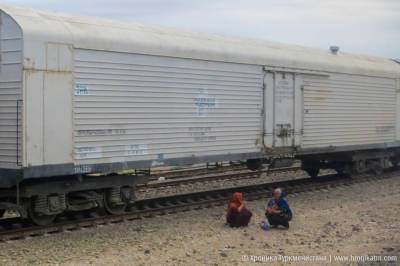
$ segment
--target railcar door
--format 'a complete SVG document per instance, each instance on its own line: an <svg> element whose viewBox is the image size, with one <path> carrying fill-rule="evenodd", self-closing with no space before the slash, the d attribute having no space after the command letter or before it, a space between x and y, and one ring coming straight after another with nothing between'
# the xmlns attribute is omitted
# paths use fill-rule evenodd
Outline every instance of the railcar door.
<svg viewBox="0 0 400 266"><path fill-rule="evenodd" d="M279 71L266 71L264 84L265 94L264 92L265 110L265 127L264 131L265 133L264 142L266 147L274 148L283 147L290 147L295 145L295 77L294 73Z"/></svg>

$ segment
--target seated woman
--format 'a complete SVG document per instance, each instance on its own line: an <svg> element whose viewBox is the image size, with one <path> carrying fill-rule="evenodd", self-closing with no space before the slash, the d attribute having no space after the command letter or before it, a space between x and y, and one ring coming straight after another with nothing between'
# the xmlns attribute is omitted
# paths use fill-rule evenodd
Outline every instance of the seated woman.
<svg viewBox="0 0 400 266"><path fill-rule="evenodd" d="M285 198L285 195L280 188L278 188L273 191L273 198L268 202L266 210L266 216L271 227L276 227L280 225L285 226L283 227L289 228L289 222L292 218L293 215L288 203Z"/></svg>
<svg viewBox="0 0 400 266"><path fill-rule="evenodd" d="M227 223L232 227L236 227L247 226L250 221L252 214L245 206L243 199L243 194L240 192L235 192L229 202L228 207L226 218Z"/></svg>

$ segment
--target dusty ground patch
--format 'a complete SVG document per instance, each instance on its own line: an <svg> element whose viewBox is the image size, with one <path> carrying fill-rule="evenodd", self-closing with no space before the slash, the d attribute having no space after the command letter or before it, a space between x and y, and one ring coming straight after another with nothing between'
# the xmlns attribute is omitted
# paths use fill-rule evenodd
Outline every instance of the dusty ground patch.
<svg viewBox="0 0 400 266"><path fill-rule="evenodd" d="M295 214L289 230L279 230L263 231L257 226L263 217L265 201L248 202L248 205L254 215L249 228L231 229L224 224L225 207L195 211L90 229L80 231L0 244L0 265L51 264L83 265L87 264L108 265L255 265L242 260L243 256L306 255L316 256L343 255L400 255L400 177L374 182L370 182L348 187L290 195L289 200L294 210ZM276 262L260 264L280 264Z"/></svg>

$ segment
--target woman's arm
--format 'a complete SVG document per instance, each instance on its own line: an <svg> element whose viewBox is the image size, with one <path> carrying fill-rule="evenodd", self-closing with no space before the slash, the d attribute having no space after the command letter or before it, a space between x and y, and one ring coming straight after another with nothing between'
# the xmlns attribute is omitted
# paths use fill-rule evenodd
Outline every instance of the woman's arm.
<svg viewBox="0 0 400 266"><path fill-rule="evenodd" d="M282 212L279 210L274 208L268 207L266 211L268 212L266 213L273 214L279 214Z"/></svg>

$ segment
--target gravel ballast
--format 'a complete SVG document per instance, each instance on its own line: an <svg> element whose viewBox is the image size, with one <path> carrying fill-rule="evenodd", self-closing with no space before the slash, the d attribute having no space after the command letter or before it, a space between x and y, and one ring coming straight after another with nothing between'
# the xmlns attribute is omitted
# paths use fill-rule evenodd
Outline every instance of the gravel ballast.
<svg viewBox="0 0 400 266"><path fill-rule="evenodd" d="M86 265L245 265L255 265L247 260L253 256L288 256L308 255L312 256L349 255L400 255L400 178L391 178L377 181L292 195L288 198L294 210L294 217L289 230L273 229L265 232L259 228L259 222L263 219L265 200L247 202L249 209L253 211L253 219L247 228L232 229L225 225L225 206L216 208L193 211L70 232L0 243L0 265L37 265L41 264ZM278 264L283 262L260 262L264 264Z"/></svg>

